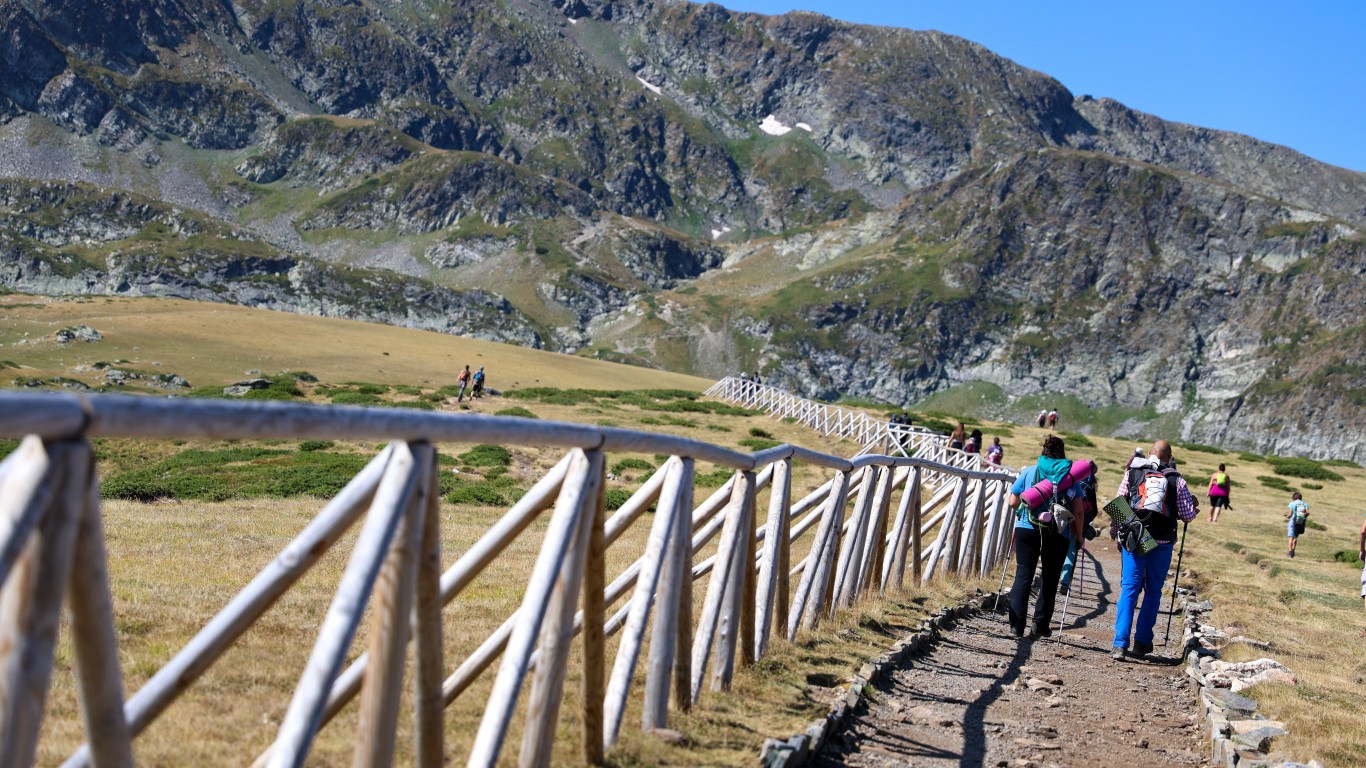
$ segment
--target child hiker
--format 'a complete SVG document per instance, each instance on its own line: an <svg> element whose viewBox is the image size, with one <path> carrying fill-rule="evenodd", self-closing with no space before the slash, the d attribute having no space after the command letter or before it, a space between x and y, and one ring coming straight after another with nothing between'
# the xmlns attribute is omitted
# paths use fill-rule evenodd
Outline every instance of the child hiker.
<svg viewBox="0 0 1366 768"><path fill-rule="evenodd" d="M1287 528L1288 544L1288 557L1294 559L1296 547L1298 537L1304 533L1309 512L1309 505L1303 501L1301 492L1294 492L1285 517L1288 522Z"/></svg>

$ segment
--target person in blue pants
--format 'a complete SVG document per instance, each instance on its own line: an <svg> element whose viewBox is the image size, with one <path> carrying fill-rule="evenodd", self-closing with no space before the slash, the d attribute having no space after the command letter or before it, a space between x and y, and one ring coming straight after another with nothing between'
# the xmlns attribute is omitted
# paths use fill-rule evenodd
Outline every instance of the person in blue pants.
<svg viewBox="0 0 1366 768"><path fill-rule="evenodd" d="M1131 461L1116 494L1128 499L1142 525L1158 544L1145 554L1130 552L1121 545L1122 573L1111 656L1118 661L1130 656L1143 656L1152 652L1155 625L1160 608L1164 582L1171 562L1173 545L1177 536L1177 521L1187 523L1198 514L1198 508L1185 480L1175 469L1170 445L1165 441L1157 441L1146 458L1136 457ZM1118 521L1112 521L1111 538L1118 538Z"/></svg>

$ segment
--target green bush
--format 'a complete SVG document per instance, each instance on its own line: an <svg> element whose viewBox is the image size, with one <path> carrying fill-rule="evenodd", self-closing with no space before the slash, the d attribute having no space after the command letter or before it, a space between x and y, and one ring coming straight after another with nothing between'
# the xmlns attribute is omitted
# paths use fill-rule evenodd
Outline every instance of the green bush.
<svg viewBox="0 0 1366 768"><path fill-rule="evenodd" d="M347 390L334 392L331 396L331 403L341 405L376 405L382 402L379 397L373 394Z"/></svg>
<svg viewBox="0 0 1366 768"><path fill-rule="evenodd" d="M623 488L608 488L605 494L605 507L609 510L616 510L623 506L632 496L632 492Z"/></svg>
<svg viewBox="0 0 1366 768"><path fill-rule="evenodd" d="M1089 439L1086 435L1079 433L1059 433L1063 438L1067 446L1072 447L1094 447L1095 443Z"/></svg>
<svg viewBox="0 0 1366 768"><path fill-rule="evenodd" d="M637 420L640 424L653 426L662 425L665 423L660 419L653 416L643 416Z"/></svg>
<svg viewBox="0 0 1366 768"><path fill-rule="evenodd" d="M749 448L753 451L757 452L782 445L778 440L753 437L754 438L745 438L738 441L739 445Z"/></svg>
<svg viewBox="0 0 1366 768"><path fill-rule="evenodd" d="M1280 477L1270 476L1257 476L1257 480L1264 485L1270 488L1287 492L1294 492L1287 480Z"/></svg>
<svg viewBox="0 0 1366 768"><path fill-rule="evenodd" d="M1322 465L1327 466L1350 468L1360 469L1362 467L1356 462L1345 459L1329 459L1321 462Z"/></svg>
<svg viewBox="0 0 1366 768"><path fill-rule="evenodd" d="M1306 521L1306 528L1311 530L1324 531L1328 531L1327 527L1323 524L1311 519Z"/></svg>
<svg viewBox="0 0 1366 768"><path fill-rule="evenodd" d="M1301 484L1304 489L1311 490L1321 490L1325 487L1322 484L1306 482Z"/></svg>
<svg viewBox="0 0 1366 768"><path fill-rule="evenodd" d="M20 441L16 439L0 439L0 459L7 457L19 446Z"/></svg>
<svg viewBox="0 0 1366 768"><path fill-rule="evenodd" d="M703 488L709 488L720 487L730 480L734 476L734 471L727 468L722 467L714 470L708 473L696 473L694 479L695 486Z"/></svg>
<svg viewBox="0 0 1366 768"><path fill-rule="evenodd" d="M458 456L467 465L473 467L505 467L511 464L512 456L511 451L501 446L484 444L475 446L470 450Z"/></svg>
<svg viewBox="0 0 1366 768"><path fill-rule="evenodd" d="M372 384L359 384L355 390L363 394L378 395L389 393L388 392L390 388L384 385Z"/></svg>
<svg viewBox="0 0 1366 768"><path fill-rule="evenodd" d="M1343 476L1326 468L1314 460L1305 458L1281 458L1277 457L1267 459L1276 474L1315 480L1336 481L1344 480Z"/></svg>
<svg viewBox="0 0 1366 768"><path fill-rule="evenodd" d="M1258 454L1247 452L1238 452L1237 456L1240 460L1249 462L1256 461L1265 461L1264 457Z"/></svg>
<svg viewBox="0 0 1366 768"><path fill-rule="evenodd" d="M1333 558L1337 562L1341 562L1349 564L1356 568L1361 568L1364 564L1359 558L1359 553L1355 550L1339 550L1334 553Z"/></svg>
<svg viewBox="0 0 1366 768"><path fill-rule="evenodd" d="M235 447L221 450L189 450L159 461L150 466L111 475L101 486L103 497L145 501L161 498L215 501L238 498L313 496L323 498L335 496L364 466L370 458L357 454L341 454L322 451L298 452L274 449Z"/></svg>
<svg viewBox="0 0 1366 768"><path fill-rule="evenodd" d="M328 440L305 440L300 443L298 449L302 452L312 452L330 449L335 445L334 441Z"/></svg>
<svg viewBox="0 0 1366 768"><path fill-rule="evenodd" d="M690 428L695 428L699 425L696 421L688 419L671 416L665 416L660 420L666 425Z"/></svg>
<svg viewBox="0 0 1366 768"><path fill-rule="evenodd" d="M497 410L494 415L499 416L504 416L537 419L538 417L526 408L518 406Z"/></svg>
<svg viewBox="0 0 1366 768"><path fill-rule="evenodd" d="M433 392L425 393L419 396L419 402L439 403L444 402L448 395L441 393L443 392L439 390Z"/></svg>
<svg viewBox="0 0 1366 768"><path fill-rule="evenodd" d="M1195 443L1178 443L1177 446L1182 449L1195 452L1199 452L1215 454L1226 454L1225 450L1217 447Z"/></svg>
<svg viewBox="0 0 1366 768"><path fill-rule="evenodd" d="M773 439L773 435L764 429L757 427L752 427L747 431L751 437L770 439Z"/></svg>
<svg viewBox="0 0 1366 768"><path fill-rule="evenodd" d="M709 424L706 428L711 431L721 432L728 433L733 431L732 428L724 425L714 424Z"/></svg>
<svg viewBox="0 0 1366 768"><path fill-rule="evenodd" d="M422 394L422 390L417 387L409 385L395 385L393 388L396 393L411 396L419 396Z"/></svg>
<svg viewBox="0 0 1366 768"><path fill-rule="evenodd" d="M483 506L508 506L517 502L526 491L512 478L506 476L475 481L466 481L448 474L443 479L443 490L446 491L445 500L450 503Z"/></svg>
<svg viewBox="0 0 1366 768"><path fill-rule="evenodd" d="M619 475L626 471L631 470L650 471L655 469L655 465L646 460L633 457L629 457L620 460L611 466L611 473Z"/></svg>

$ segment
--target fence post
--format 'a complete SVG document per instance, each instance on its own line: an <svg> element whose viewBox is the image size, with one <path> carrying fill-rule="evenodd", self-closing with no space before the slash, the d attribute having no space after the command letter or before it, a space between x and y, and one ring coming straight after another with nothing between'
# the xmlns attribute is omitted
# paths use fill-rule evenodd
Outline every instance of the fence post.
<svg viewBox="0 0 1366 768"><path fill-rule="evenodd" d="M831 490L806 563L788 621L787 640L794 639L798 627L809 630L815 628L819 622L832 569L843 519L849 481L849 473L842 470L836 472Z"/></svg>
<svg viewBox="0 0 1366 768"><path fill-rule="evenodd" d="M444 764L444 703L442 697L442 684L445 676L442 630L440 519L440 467L432 450L420 490L422 500L421 533L413 623L414 627L414 722L416 745L416 764L425 768L438 768Z"/></svg>
<svg viewBox="0 0 1366 768"><path fill-rule="evenodd" d="M583 615L582 622L583 644L581 701L583 750L584 760L587 765L602 765L604 760L605 638L605 599L606 580L605 565L606 551L605 462L599 464L599 475L596 480L597 494L592 503L594 513L589 525L587 552L583 578Z"/></svg>
<svg viewBox="0 0 1366 768"><path fill-rule="evenodd" d="M790 546L789 534L790 524L789 512L791 491L791 458L787 457L775 464L771 485L769 511L766 527L764 557L760 567L758 585L759 605L756 619L757 631L755 657L762 658L767 650L775 616L786 616L787 562ZM783 596L781 602L775 606L778 594Z"/></svg>

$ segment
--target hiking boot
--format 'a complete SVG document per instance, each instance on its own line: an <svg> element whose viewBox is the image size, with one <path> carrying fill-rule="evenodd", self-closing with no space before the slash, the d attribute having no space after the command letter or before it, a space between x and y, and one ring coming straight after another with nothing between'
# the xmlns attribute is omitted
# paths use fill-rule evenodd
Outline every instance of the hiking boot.
<svg viewBox="0 0 1366 768"><path fill-rule="evenodd" d="M1023 637L1024 635L1025 628L1023 623L1019 624L1011 623L1010 628L1014 637L1019 638Z"/></svg>
<svg viewBox="0 0 1366 768"><path fill-rule="evenodd" d="M1125 649L1121 647L1113 647L1110 653L1110 657L1114 660L1119 661L1123 661L1126 656Z"/></svg>
<svg viewBox="0 0 1366 768"><path fill-rule="evenodd" d="M1052 633L1050 627L1046 625L1045 626L1033 625L1031 632L1031 637L1051 637Z"/></svg>
<svg viewBox="0 0 1366 768"><path fill-rule="evenodd" d="M1293 559L1295 556L1295 552L1296 551L1292 550L1288 552L1288 554L1289 558Z"/></svg>
<svg viewBox="0 0 1366 768"><path fill-rule="evenodd" d="M1137 656L1145 656L1149 654L1153 651L1153 646L1152 642L1146 643L1136 641L1133 645L1132 655Z"/></svg>

